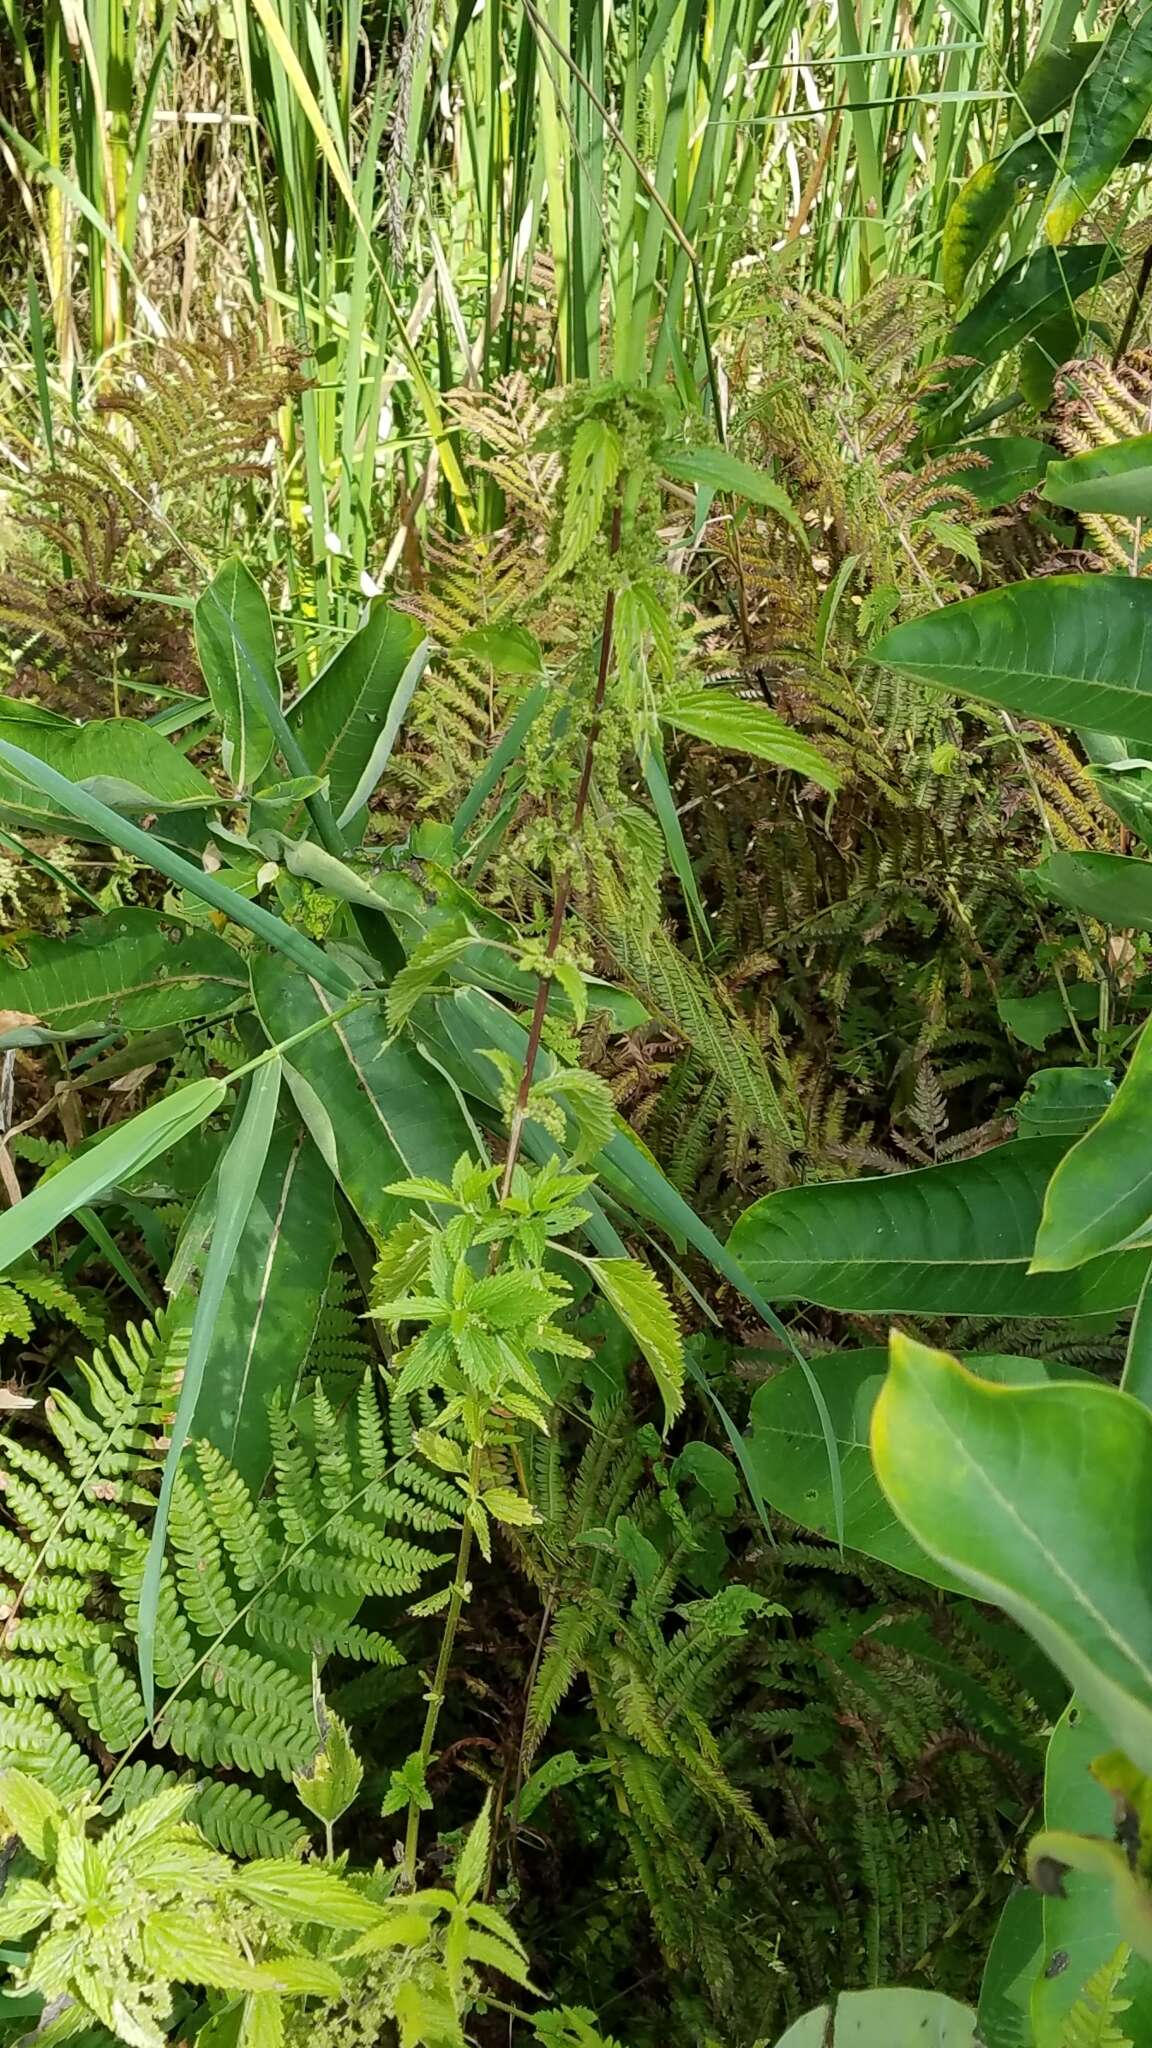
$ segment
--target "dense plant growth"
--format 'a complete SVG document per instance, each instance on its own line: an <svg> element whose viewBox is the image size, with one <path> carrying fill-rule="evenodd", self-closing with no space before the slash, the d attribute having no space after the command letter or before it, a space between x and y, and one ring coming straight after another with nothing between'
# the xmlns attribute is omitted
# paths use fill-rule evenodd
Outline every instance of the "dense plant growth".
<svg viewBox="0 0 1152 2048"><path fill-rule="evenodd" d="M0 2043L48 2048L452 2048L829 2048L1138 2048L1152 2038L1152 971L1152 357L1148 326L1152 7L700 4L210 5L5 0L1 37L3 480L0 507Z"/></svg>

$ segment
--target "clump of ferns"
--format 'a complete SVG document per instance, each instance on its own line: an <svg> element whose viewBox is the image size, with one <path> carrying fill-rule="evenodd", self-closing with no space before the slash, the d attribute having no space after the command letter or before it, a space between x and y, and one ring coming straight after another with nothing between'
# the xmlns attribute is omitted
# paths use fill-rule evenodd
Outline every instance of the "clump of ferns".
<svg viewBox="0 0 1152 2048"><path fill-rule="evenodd" d="M893 280L879 286L855 309L796 291L770 271L746 285L733 371L733 430L751 452L774 459L796 503L810 515L815 573L828 579L848 557L855 557L858 583L891 610L914 612L960 594L979 562L979 537L990 522L962 480L979 458L957 451L913 459L922 424L920 406L950 365L941 358L926 374L918 367L925 335L940 325L940 305L917 280Z"/></svg>
<svg viewBox="0 0 1152 2048"><path fill-rule="evenodd" d="M51 706L90 713L107 709L108 678L119 674L184 690L202 688L187 613L162 599L188 591L197 581L196 554L215 558L236 501L252 478L264 477L271 425L280 406L304 384L293 352L260 353L255 346L220 337L200 343L169 341L136 348L93 393L81 420L61 422L52 460L29 469L8 488L0 548L0 639L16 695L50 694Z"/></svg>
<svg viewBox="0 0 1152 2048"><path fill-rule="evenodd" d="M1139 348L1115 364L1092 357L1067 364L1059 375L1052 427L1055 440L1064 454L1070 456L1108 445L1120 439L1146 434L1152 422L1152 351ZM1114 515L1080 513L1079 522L1105 568L1147 575L1152 569L1152 535L1145 523Z"/></svg>

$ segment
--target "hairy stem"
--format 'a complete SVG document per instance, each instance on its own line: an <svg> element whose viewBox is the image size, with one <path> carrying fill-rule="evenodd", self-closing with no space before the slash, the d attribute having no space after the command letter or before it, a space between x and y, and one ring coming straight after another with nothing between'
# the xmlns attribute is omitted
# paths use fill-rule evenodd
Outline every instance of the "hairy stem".
<svg viewBox="0 0 1152 2048"><path fill-rule="evenodd" d="M572 843L577 845L589 798L596 745L600 732L612 654L616 591L611 583L605 593L601 627L598 677L571 826ZM522 1142L523 1130L553 977L545 972L539 979L520 1083L510 1122L508 1147L501 1189L501 1200L508 1198ZM566 914L575 882L571 866L557 878L552 916L545 951L546 961L553 960L558 950ZM618 500L613 513L609 555L614 557L620 550L622 514Z"/></svg>
<svg viewBox="0 0 1152 2048"><path fill-rule="evenodd" d="M427 1771L433 1752L438 1722L446 1694L447 1680L459 1624L468 1589L468 1571L473 1539L473 1528L466 1519L462 1527L454 1576L437 1661L429 1694L424 1725L418 1753L423 1775ZM405 1837L404 1878L409 1888L415 1884L421 1809L414 1795L409 1802ZM474 1443L471 1452L469 1471L469 1490L472 1495L478 1490L483 1446Z"/></svg>

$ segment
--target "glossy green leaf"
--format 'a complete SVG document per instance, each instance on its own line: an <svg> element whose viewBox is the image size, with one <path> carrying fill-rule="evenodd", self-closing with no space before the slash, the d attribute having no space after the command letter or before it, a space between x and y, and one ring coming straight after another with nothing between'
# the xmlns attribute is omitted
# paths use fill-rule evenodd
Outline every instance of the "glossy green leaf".
<svg viewBox="0 0 1152 2048"><path fill-rule="evenodd" d="M92 720L81 726L13 700L0 700L0 742L16 747L98 799L126 811L164 813L185 808L209 809L218 802L217 794L210 783L170 741L142 722L123 720ZM70 815L45 788L13 771L17 764L0 757L0 811L17 822L42 828L46 822Z"/></svg>
<svg viewBox="0 0 1152 2048"><path fill-rule="evenodd" d="M328 778L331 807L338 816L343 813L368 766L404 673L424 638L423 628L412 618L383 602L375 604L363 626L347 641L288 712L288 724L298 740L312 772ZM364 813L352 821L349 838L362 837Z"/></svg>
<svg viewBox="0 0 1152 2048"><path fill-rule="evenodd" d="M88 1149L72 1157L66 1166L45 1176L23 1200L0 1215L0 1272L7 1268L76 1211L157 1159L215 1112L226 1097L226 1083L211 1078L191 1083L158 1101L132 1119L115 1127Z"/></svg>
<svg viewBox="0 0 1152 2048"><path fill-rule="evenodd" d="M1141 128L1152 104L1152 8L1132 0L1115 18L1102 50L1077 90L1066 133L1060 171L1045 216L1045 231L1053 244L1064 241L1107 182Z"/></svg>
<svg viewBox="0 0 1152 2048"><path fill-rule="evenodd" d="M1152 1413L1119 1390L1093 1381L1010 1388L983 1382L954 1359L894 1332L888 1376L872 1415L872 1451L879 1480L893 1508L923 1547L981 1599L998 1604L1028 1631L1105 1724L1112 1739L1143 1772L1152 1767L1152 1580L1147 1569L1148 1531L1152 1524Z"/></svg>
<svg viewBox="0 0 1152 2048"><path fill-rule="evenodd" d="M796 770L834 795L843 779L828 759L806 737L790 727L763 703L742 698L725 689L680 687L662 700L659 713L665 722L683 732L706 740L715 747L746 753L776 765Z"/></svg>
<svg viewBox="0 0 1152 2048"><path fill-rule="evenodd" d="M527 628L509 621L474 627L456 643L452 650L453 654L468 655L489 665L499 676L540 676L543 671L543 660L539 641Z"/></svg>
<svg viewBox="0 0 1152 2048"><path fill-rule="evenodd" d="M1063 1140L1014 1141L964 1161L899 1174L783 1190L752 1205L736 1222L728 1248L767 1296L775 1301L800 1299L859 1313L1018 1316L1083 1315L1130 1306L1137 1300L1148 1263L1147 1252L1113 1253L1065 1276L1028 1274L1046 1185L1065 1149Z"/></svg>
<svg viewBox="0 0 1152 2048"><path fill-rule="evenodd" d="M408 1203L385 1192L389 1184L401 1178L421 1176L450 1182L456 1159L474 1149L474 1136L456 1095L442 1074L423 1058L410 1038L389 1039L381 1007L367 1005L292 1050L285 1058L286 1078L301 1117L321 1155L369 1231L382 1237L407 1211ZM255 969L253 983L258 1010L271 1042L279 1042L329 1016L340 1006L310 979L267 957Z"/></svg>
<svg viewBox="0 0 1152 2048"><path fill-rule="evenodd" d="M198 657L221 728L223 766L235 789L247 794L255 786L274 751L274 736L261 702L261 688L278 705L280 696L272 621L264 594L243 562L233 558L221 568L195 605L194 620Z"/></svg>
<svg viewBox="0 0 1152 2048"><path fill-rule="evenodd" d="M1043 1901L1030 1887L1020 1887L1009 1896L1001 1913L985 1962L977 2011L979 2035L984 2048L1033 2048L1029 2015L1031 1989L1043 1956Z"/></svg>
<svg viewBox="0 0 1152 2048"><path fill-rule="evenodd" d="M969 694L1051 723L1122 735L1152 745L1152 662L1145 651L1152 642L1152 582L1121 575L1044 577L966 599L894 628L872 649L874 659L947 689Z"/></svg>
<svg viewBox="0 0 1152 2048"><path fill-rule="evenodd" d="M964 442L956 452L960 454L974 453L983 458L982 466L965 469L960 476L961 485L986 509L1013 504L1024 494L1037 488L1044 479L1052 453L1050 444L1031 437L1006 435L978 438Z"/></svg>
<svg viewBox="0 0 1152 2048"><path fill-rule="evenodd" d="M1015 136L1041 126L1070 103L1086 72L1099 53L1101 46L1098 42L1072 42L1065 50L1051 45L1040 50L1025 69L1015 89L1016 101L1009 116L1009 133Z"/></svg>
<svg viewBox="0 0 1152 2048"><path fill-rule="evenodd" d="M1018 1133L1023 1138L1079 1138L1103 1115L1113 1100L1116 1090L1110 1077L1102 1069L1080 1066L1042 1069L1030 1077L1015 1111Z"/></svg>
<svg viewBox="0 0 1152 2048"><path fill-rule="evenodd" d="M1112 1957L1120 1941L1110 1891L1096 1879L1073 1871L1063 1880L1064 1897L1051 1894L1036 1900L1041 1909L1041 1952L1031 1989L1030 2008L1035 2048L1060 2048L1068 2015L1088 1978ZM1101 1835L1110 1834L1115 1823L1112 1797L1092 1774L1091 1763L1111 1746L1107 1730L1080 1698L1072 1698L1056 1725L1049 1740L1045 1766L1043 1820L1045 1828ZM1138 1958L1132 1958L1123 1978L1122 1996L1132 1999L1130 2034L1137 2040L1152 2038L1152 1969Z"/></svg>
<svg viewBox="0 0 1152 2048"><path fill-rule="evenodd" d="M1036 883L1045 896L1115 929L1152 931L1152 861L1123 855L1061 852L1051 855L1034 870Z"/></svg>
<svg viewBox="0 0 1152 2048"><path fill-rule="evenodd" d="M679 1326L665 1291L650 1268L633 1258L614 1259L600 1258L588 1262L597 1286L626 1326L651 1369L663 1402L666 1430L683 1408L684 1352Z"/></svg>
<svg viewBox="0 0 1152 2048"><path fill-rule="evenodd" d="M1047 185L1058 158L1060 137L1036 136L1018 143L1001 156L980 166L966 181L954 198L945 221L941 252L941 275L946 293L955 304L961 301L971 268L994 241L1021 195L1041 183Z"/></svg>
<svg viewBox="0 0 1152 2048"><path fill-rule="evenodd" d="M220 1305L264 1168L274 1126L281 1079L280 1062L273 1060L253 1072L244 1106L231 1133L219 1169L211 1239L193 1319L178 1401L171 1428L140 1588L138 1620L138 1651L140 1682L148 1719L152 1719L155 1701L155 1648L168 1520L179 1462L194 1425Z"/></svg>
<svg viewBox="0 0 1152 2048"><path fill-rule="evenodd" d="M869 1444L871 1416L888 1368L887 1351L880 1348L827 1353L810 1361L810 1371L822 1391L832 1423L843 1486L843 1544L900 1571L954 1593L966 1590L960 1577L941 1566L915 1540L889 1505L875 1476ZM749 1410L748 1456L766 1501L793 1521L826 1537L835 1537L835 1515L824 1432L813 1403L809 1381L798 1365L789 1365L755 1391ZM970 1367L984 1378L1007 1384L1028 1384L1063 1374L1040 1361L991 1355L971 1358Z"/></svg>
<svg viewBox="0 0 1152 2048"><path fill-rule="evenodd" d="M1118 1091L1103 1112L1057 1166L1047 1189L1032 1267L1033 1272L1064 1272L1147 1233L1152 1216L1152 1021L1143 1030Z"/></svg>
<svg viewBox="0 0 1152 2048"><path fill-rule="evenodd" d="M959 406L990 367L1087 292L1108 279L1119 268L1120 258L1104 245L1088 245L1059 250L1046 248L1021 261L1000 276L946 337L941 354L956 365L943 373L943 384L924 404L929 421ZM957 359L972 358L967 365Z"/></svg>
<svg viewBox="0 0 1152 2048"><path fill-rule="evenodd" d="M247 967L235 950L213 933L187 926L174 917L141 908L125 908L81 923L64 940L38 935L0 958L0 1010L17 1010L36 1016L56 1033L84 1035L105 1031L142 1030L226 1011L248 990Z"/></svg>
<svg viewBox="0 0 1152 2048"><path fill-rule="evenodd" d="M355 976L293 927L240 895L128 820L33 754L0 739L0 765L14 768L22 780L50 797L65 815L76 819L100 838L127 851L253 933L315 977L328 988L347 996L357 985Z"/></svg>
<svg viewBox="0 0 1152 2048"><path fill-rule="evenodd" d="M976 2014L941 1993L915 1989L878 1989L841 1993L833 2012L825 2005L799 2019L778 2041L775 2048L981 2048L975 2036Z"/></svg>
<svg viewBox="0 0 1152 2048"><path fill-rule="evenodd" d="M1100 448L1091 448L1069 459L1049 463L1042 494L1053 503L1080 512L1094 512L1141 519L1152 517L1152 433L1120 440Z"/></svg>
<svg viewBox="0 0 1152 2048"><path fill-rule="evenodd" d="M272 1136L266 1160L220 1301L204 1372L212 1399L205 1403L196 1434L215 1444L253 1488L259 1490L270 1464L267 1403L276 1394L291 1403L307 1358L340 1239L333 1178L311 1139L292 1119L282 1119Z"/></svg>
<svg viewBox="0 0 1152 2048"><path fill-rule="evenodd" d="M673 480L695 484L707 490L731 494L775 512L804 539L808 537L797 512L785 490L762 470L717 447L699 447L661 451L659 459L664 473Z"/></svg>

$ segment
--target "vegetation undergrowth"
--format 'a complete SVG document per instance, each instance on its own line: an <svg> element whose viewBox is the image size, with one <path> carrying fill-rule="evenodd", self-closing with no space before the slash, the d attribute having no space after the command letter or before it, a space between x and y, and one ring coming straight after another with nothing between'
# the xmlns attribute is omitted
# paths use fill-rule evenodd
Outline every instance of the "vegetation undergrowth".
<svg viewBox="0 0 1152 2048"><path fill-rule="evenodd" d="M1152 2041L1152 1178L1152 885L1152 344L1148 331L1152 6L1038 1L1016 10L718 0L433 5L6 0L0 30L0 450L0 2048L303 2048L837 2048L1104 2048Z"/></svg>

